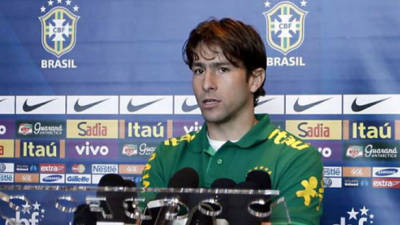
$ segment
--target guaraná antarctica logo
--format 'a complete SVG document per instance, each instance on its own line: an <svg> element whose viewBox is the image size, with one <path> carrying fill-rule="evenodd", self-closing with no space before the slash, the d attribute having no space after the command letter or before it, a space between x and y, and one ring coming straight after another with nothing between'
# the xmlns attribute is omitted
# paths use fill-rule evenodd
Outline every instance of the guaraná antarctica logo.
<svg viewBox="0 0 400 225"><path fill-rule="evenodd" d="M41 68L53 69L58 68L64 69L71 68L77 68L73 59L59 59L65 54L71 51L75 47L77 30L77 23L79 19L79 16L75 14L79 11L78 5L72 3L72 0L48 0L45 5L41 6L40 10L43 15L39 17L41 24L41 37L42 47L49 53L58 58L56 59L41 59Z"/></svg>
<svg viewBox="0 0 400 225"><path fill-rule="evenodd" d="M305 34L305 19L308 12L302 9L301 7L306 7L308 2L304 0L301 0L299 7L290 1L282 1L272 6L270 0L265 0L264 5L268 10L262 13L264 14L266 21L266 37L268 45L285 56L279 57L267 57L267 66L303 66L307 65L303 61L303 57L295 56L287 57L287 54L301 46L304 40Z"/></svg>
<svg viewBox="0 0 400 225"><path fill-rule="evenodd" d="M375 216L366 206L362 206L364 207L358 209L357 211L353 206L350 211L346 211L346 216L340 218L340 223L336 223L332 225L369 225L374 223L374 220Z"/></svg>

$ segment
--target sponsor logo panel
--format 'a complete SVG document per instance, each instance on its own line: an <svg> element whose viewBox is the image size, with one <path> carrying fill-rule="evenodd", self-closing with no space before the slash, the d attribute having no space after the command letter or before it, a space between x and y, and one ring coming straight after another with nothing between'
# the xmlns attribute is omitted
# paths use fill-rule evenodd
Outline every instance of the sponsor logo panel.
<svg viewBox="0 0 400 225"><path fill-rule="evenodd" d="M200 115L201 113L200 109L197 103L195 96L191 95L187 95L183 96L175 95L174 98L174 114L183 114Z"/></svg>
<svg viewBox="0 0 400 225"><path fill-rule="evenodd" d="M286 130L295 135L303 139L312 140L342 140L342 122L339 120L286 120Z"/></svg>
<svg viewBox="0 0 400 225"><path fill-rule="evenodd" d="M37 164L16 164L15 167L15 172L33 172L31 173L39 172L40 168L41 167Z"/></svg>
<svg viewBox="0 0 400 225"><path fill-rule="evenodd" d="M3 140L0 140L0 158L13 158L14 156L14 140L5 139L1 139Z"/></svg>
<svg viewBox="0 0 400 225"><path fill-rule="evenodd" d="M343 177L371 177L371 167L343 167Z"/></svg>
<svg viewBox="0 0 400 225"><path fill-rule="evenodd" d="M15 173L15 182L18 183L39 183L39 174L37 173Z"/></svg>
<svg viewBox="0 0 400 225"><path fill-rule="evenodd" d="M344 142L345 158L354 160L358 159L373 160L396 160L400 158L399 151L400 144L395 142L353 142L355 143L349 142Z"/></svg>
<svg viewBox="0 0 400 225"><path fill-rule="evenodd" d="M16 113L19 114L65 114L65 96L16 96Z"/></svg>
<svg viewBox="0 0 400 225"><path fill-rule="evenodd" d="M3 139L10 139L15 137L15 121L9 120L0 120L0 138ZM1 100L1 96L0 99ZM0 103L1 105L1 102Z"/></svg>
<svg viewBox="0 0 400 225"><path fill-rule="evenodd" d="M343 187L350 187L348 188L357 187L370 187L371 185L371 181L370 179L352 178L343 178Z"/></svg>
<svg viewBox="0 0 400 225"><path fill-rule="evenodd" d="M257 105L255 108L255 112L256 114L267 113L271 115L281 115L285 114L284 105L284 95L266 95L268 96L263 96L259 97Z"/></svg>
<svg viewBox="0 0 400 225"><path fill-rule="evenodd" d="M67 145L67 158L78 158L97 159L101 158L108 159L114 159L119 157L118 150L118 140L68 140Z"/></svg>
<svg viewBox="0 0 400 225"><path fill-rule="evenodd" d="M0 173L0 183L13 183L14 181L14 173Z"/></svg>
<svg viewBox="0 0 400 225"><path fill-rule="evenodd" d="M289 114L319 114L317 115L324 114L342 114L342 103L341 99L342 99L341 95L286 95L286 113Z"/></svg>
<svg viewBox="0 0 400 225"><path fill-rule="evenodd" d="M326 177L342 177L342 167L325 166L323 168L323 176Z"/></svg>
<svg viewBox="0 0 400 225"><path fill-rule="evenodd" d="M343 102L344 114L400 114L400 95L398 94L389 95L383 94L378 94L374 95L343 95Z"/></svg>
<svg viewBox="0 0 400 225"><path fill-rule="evenodd" d="M372 176L374 177L378 177L395 178L400 178L400 167L373 167L372 170Z"/></svg>
<svg viewBox="0 0 400 225"><path fill-rule="evenodd" d="M168 115L173 114L173 96L159 95L143 95L141 96L138 95L134 96L120 96L120 114L141 114L145 115L158 114Z"/></svg>
<svg viewBox="0 0 400 225"><path fill-rule="evenodd" d="M203 121L201 120L174 120L173 123L173 136L175 137L179 137L191 132L195 132L201 130L203 123Z"/></svg>
<svg viewBox="0 0 400 225"><path fill-rule="evenodd" d="M69 184L91 184L91 175L89 174L66 174L66 183Z"/></svg>
<svg viewBox="0 0 400 225"><path fill-rule="evenodd" d="M342 188L342 178L334 177L324 177L323 180L324 184L324 188Z"/></svg>
<svg viewBox="0 0 400 225"><path fill-rule="evenodd" d="M67 113L70 114L118 114L118 96L67 96Z"/></svg>
<svg viewBox="0 0 400 225"><path fill-rule="evenodd" d="M64 158L64 155L63 150L65 149L64 142L61 140L47 141L49 140L36 140L32 141L24 140L20 140L20 149L18 149L18 156L22 158Z"/></svg>
<svg viewBox="0 0 400 225"><path fill-rule="evenodd" d="M104 174L113 173L117 174L119 172L118 165L119 164L92 164L91 168L92 174Z"/></svg>
<svg viewBox="0 0 400 225"><path fill-rule="evenodd" d="M40 166L40 173L65 173L66 170L65 165L66 164L58 163L41 163Z"/></svg>
<svg viewBox="0 0 400 225"><path fill-rule="evenodd" d="M145 165L131 164L120 164L119 167L119 173L122 174L134 174L141 175L145 167Z"/></svg>
<svg viewBox="0 0 400 225"><path fill-rule="evenodd" d="M98 138L118 138L118 120L67 120L67 138L87 138L91 139Z"/></svg>
<svg viewBox="0 0 400 225"><path fill-rule="evenodd" d="M85 164L79 163L75 163L77 164L72 164L70 167L70 172L73 173L83 174L83 173L87 172L86 169L86 168Z"/></svg>
<svg viewBox="0 0 400 225"><path fill-rule="evenodd" d="M167 139L167 138L172 136L172 131L173 127L172 125L172 121L166 121L168 122L160 121L127 121L126 120L125 125L126 130L125 137L129 139L151 139L162 140Z"/></svg>
<svg viewBox="0 0 400 225"><path fill-rule="evenodd" d="M138 159L144 160L143 159L147 160L150 155L154 153L155 150L159 144L159 142L138 142L140 141L134 142L120 142L121 156L126 157L128 157L133 160Z"/></svg>
<svg viewBox="0 0 400 225"><path fill-rule="evenodd" d="M64 138L65 136L65 121L17 121L17 135L15 135L19 138L25 138L46 137L57 137Z"/></svg>
<svg viewBox="0 0 400 225"><path fill-rule="evenodd" d="M14 163L0 163L0 173L13 173L14 171Z"/></svg>
<svg viewBox="0 0 400 225"><path fill-rule="evenodd" d="M58 184L65 183L65 174L40 174L40 183L56 183Z"/></svg>
<svg viewBox="0 0 400 225"><path fill-rule="evenodd" d="M349 126L343 126L343 133L349 135L343 135L343 139L348 140L348 139L363 140L363 139L368 140L389 140L394 139L394 121L350 121L346 120L342 123Z"/></svg>
<svg viewBox="0 0 400 225"><path fill-rule="evenodd" d="M372 179L372 187L375 188L400 188L400 178L376 178Z"/></svg>
<svg viewBox="0 0 400 225"><path fill-rule="evenodd" d="M341 161L342 159L343 154L342 150L343 146L341 141L316 141L310 140L312 141L308 141L311 145L317 148L317 149L321 154L323 158L323 161Z"/></svg>
<svg viewBox="0 0 400 225"><path fill-rule="evenodd" d="M0 114L15 114L15 97L13 96L0 96Z"/></svg>

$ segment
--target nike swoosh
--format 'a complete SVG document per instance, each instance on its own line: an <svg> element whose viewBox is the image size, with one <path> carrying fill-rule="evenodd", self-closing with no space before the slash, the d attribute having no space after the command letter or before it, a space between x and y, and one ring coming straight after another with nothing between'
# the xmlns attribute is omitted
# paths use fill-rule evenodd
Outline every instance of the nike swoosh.
<svg viewBox="0 0 400 225"><path fill-rule="evenodd" d="M28 99L26 99L23 105L23 111L28 112L32 111L52 101L57 100L55 99L51 99L47 101L40 103L32 105L28 105L27 102Z"/></svg>
<svg viewBox="0 0 400 225"><path fill-rule="evenodd" d="M268 99L267 99L263 101L257 102L257 106L261 105L267 102L274 100L276 98L270 98Z"/></svg>
<svg viewBox="0 0 400 225"><path fill-rule="evenodd" d="M297 99L293 108L294 108L294 111L298 112L302 112L317 105L322 103L332 98L327 98L319 101L304 105L301 105L298 103L299 99L298 97Z"/></svg>
<svg viewBox="0 0 400 225"><path fill-rule="evenodd" d="M84 105L80 105L79 103L79 99L75 102L74 109L77 112L81 112L86 110L107 100L109 99L107 98L108 99L99 100L99 101Z"/></svg>
<svg viewBox="0 0 400 225"><path fill-rule="evenodd" d="M132 104L132 100L131 98L127 106L127 110L130 112L134 112L142 109L148 106L161 100L163 99L161 98L159 99L158 99L145 103L138 105L134 105Z"/></svg>
<svg viewBox="0 0 400 225"><path fill-rule="evenodd" d="M8 99L6 98L2 99L1 98L0 102L2 102Z"/></svg>
<svg viewBox="0 0 400 225"><path fill-rule="evenodd" d="M193 105L188 105L187 102L187 98L186 98L183 103L182 106L182 110L185 112L189 112L194 110L198 108L198 105L197 104Z"/></svg>
<svg viewBox="0 0 400 225"><path fill-rule="evenodd" d="M355 112L359 112L364 110L370 107L386 100L390 98L390 97L387 98L379 100L369 103L361 105L356 104L357 98L355 98L351 106L351 109Z"/></svg>

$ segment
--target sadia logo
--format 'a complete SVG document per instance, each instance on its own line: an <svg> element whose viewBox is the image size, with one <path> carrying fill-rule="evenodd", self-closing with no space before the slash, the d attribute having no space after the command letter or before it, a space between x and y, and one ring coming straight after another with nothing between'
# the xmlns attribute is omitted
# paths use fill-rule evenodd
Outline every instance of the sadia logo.
<svg viewBox="0 0 400 225"><path fill-rule="evenodd" d="M373 224L374 222L375 215L365 206L363 206L363 207L358 210L357 211L354 207L349 211L347 211L345 216L344 217L340 217L340 223L336 223L332 225L362 225Z"/></svg>
<svg viewBox="0 0 400 225"><path fill-rule="evenodd" d="M305 66L305 64L302 57L286 57L288 53L300 47L303 43L305 31L305 18L308 12L300 8L291 2L287 1L282 1L277 4L267 11L263 13L265 17L266 21L267 32L266 36L268 45L275 50L285 55L284 57L267 57L267 66ZM270 8L271 4L268 0L264 4L266 8ZM301 7L305 7L307 3L305 0L301 0Z"/></svg>
<svg viewBox="0 0 400 225"><path fill-rule="evenodd" d="M41 13L45 13L39 19L41 23L41 40L43 48L48 52L59 58L73 49L76 43L77 23L80 17L74 14L78 12L79 8L76 4L72 4L72 0L58 0L56 1L50 0L45 2L48 3L40 7ZM43 59L41 62L41 68L77 68L73 59L54 60L50 59ZM71 8L71 10L67 8Z"/></svg>
<svg viewBox="0 0 400 225"><path fill-rule="evenodd" d="M46 211L37 201L33 204L30 204L27 202L23 205L21 210L17 210L15 213L15 218L10 218L6 219L5 225L21 224L22 225L38 225L43 219Z"/></svg>

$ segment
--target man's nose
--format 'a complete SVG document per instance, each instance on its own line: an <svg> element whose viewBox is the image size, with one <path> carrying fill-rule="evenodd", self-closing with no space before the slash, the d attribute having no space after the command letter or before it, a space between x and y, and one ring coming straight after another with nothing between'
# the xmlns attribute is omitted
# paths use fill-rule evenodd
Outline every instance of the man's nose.
<svg viewBox="0 0 400 225"><path fill-rule="evenodd" d="M205 72L203 81L202 85L204 90L208 91L209 90L215 90L217 87L215 73L212 71L210 70Z"/></svg>

